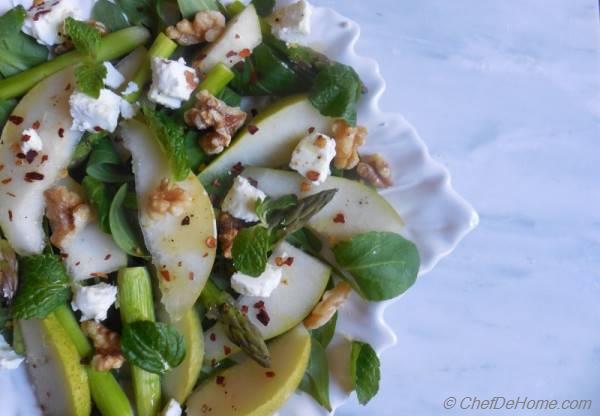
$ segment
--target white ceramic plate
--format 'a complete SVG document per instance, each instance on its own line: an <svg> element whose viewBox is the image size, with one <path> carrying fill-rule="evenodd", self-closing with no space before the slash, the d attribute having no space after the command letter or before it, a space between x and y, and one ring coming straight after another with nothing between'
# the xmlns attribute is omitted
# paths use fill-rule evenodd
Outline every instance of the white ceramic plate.
<svg viewBox="0 0 600 416"><path fill-rule="evenodd" d="M401 115L382 112L379 107L379 100L385 89L385 83L374 60L360 56L355 51L355 44L361 32L358 24L327 8L313 7L312 32L305 42L330 57L355 68L369 91L362 99L359 111L359 123L368 127L369 133L366 146L361 150L365 153L382 152L393 168L395 186L382 192L406 222L405 236L417 244L421 257L421 275L431 270L440 259L449 254L463 237L478 224L478 216L472 207L451 188L449 174L443 166L433 160L415 130ZM368 342L380 353L395 344L397 338L384 321L384 310L392 301L377 303L368 303L353 295L340 312L336 336L327 350L330 363L331 393L332 407L337 408L347 400L350 394L348 375L349 340L356 339ZM40 414L30 387L26 380L25 368L10 372L0 372L0 416L32 416ZM321 416L329 414L306 394L298 393L279 412L280 416ZM369 413L367 406L365 414Z"/></svg>

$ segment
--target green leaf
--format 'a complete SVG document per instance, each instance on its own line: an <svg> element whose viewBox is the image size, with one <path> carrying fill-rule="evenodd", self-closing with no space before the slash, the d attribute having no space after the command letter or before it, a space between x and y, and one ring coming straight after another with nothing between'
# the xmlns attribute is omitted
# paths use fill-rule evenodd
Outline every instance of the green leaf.
<svg viewBox="0 0 600 416"><path fill-rule="evenodd" d="M309 394L322 406L330 412L332 410L329 397L329 370L327 356L324 348L317 339L311 337L311 352L308 365L306 371L300 384L299 389Z"/></svg>
<svg viewBox="0 0 600 416"><path fill-rule="evenodd" d="M228 105L234 107L239 107L241 103L241 96L239 95L229 87L225 87L216 95L216 99L217 98L224 102Z"/></svg>
<svg viewBox="0 0 600 416"><path fill-rule="evenodd" d="M350 367L351 380L360 404L365 405L376 395L379 389L380 373L380 362L375 351L369 344L357 341L353 341L351 350Z"/></svg>
<svg viewBox="0 0 600 416"><path fill-rule="evenodd" d="M387 232L369 232L355 236L351 239L337 244L333 249L336 260L341 267L352 275L361 293L367 300L376 301L391 299L405 292L415 281L419 270L420 262L419 254L415 245L398 234Z"/></svg>
<svg viewBox="0 0 600 416"><path fill-rule="evenodd" d="M269 216L277 211L281 211L296 205L299 199L293 194L285 195L277 199L273 199L268 196L262 200L257 200L255 209L260 221L265 227L269 227L269 222L268 220Z"/></svg>
<svg viewBox="0 0 600 416"><path fill-rule="evenodd" d="M159 21L159 29L162 31L168 26L174 25L181 20L181 14L176 0L156 0L156 10Z"/></svg>
<svg viewBox="0 0 600 416"><path fill-rule="evenodd" d="M78 66L75 70L75 76L77 89L86 94L94 98L98 98L100 94L100 90L104 88L104 79L107 74L107 69L102 63L92 63L90 64L85 64Z"/></svg>
<svg viewBox="0 0 600 416"><path fill-rule="evenodd" d="M272 13L275 6L275 0L252 0L252 5L253 3L259 16L263 17L268 16Z"/></svg>
<svg viewBox="0 0 600 416"><path fill-rule="evenodd" d="M320 253L322 249L322 242L313 232L306 228L303 228L287 236L286 240L291 244L309 253Z"/></svg>
<svg viewBox="0 0 600 416"><path fill-rule="evenodd" d="M117 0L116 2L121 8L127 16L129 22L133 25L143 25L149 28L154 28L157 19L154 0Z"/></svg>
<svg viewBox="0 0 600 416"><path fill-rule="evenodd" d="M268 252L270 248L270 235L269 230L260 225L255 226L241 230L236 237L232 249L232 255L235 268L240 272L250 276L257 277L264 272L267 262Z"/></svg>
<svg viewBox="0 0 600 416"><path fill-rule="evenodd" d="M59 306L67 302L71 295L69 278L59 257L51 254L44 254L22 257L19 261L19 275L20 287L12 306L13 316L18 319L44 318Z"/></svg>
<svg viewBox="0 0 600 416"><path fill-rule="evenodd" d="M0 302L0 336L4 337L9 343L10 336L13 335L9 324L11 323L12 319L9 308L4 306Z"/></svg>
<svg viewBox="0 0 600 416"><path fill-rule="evenodd" d="M21 32L21 29L27 14L25 10L21 5L11 9L0 17L0 74L4 77L8 77L32 67L48 60L48 49L42 45L38 44L34 39Z"/></svg>
<svg viewBox="0 0 600 416"><path fill-rule="evenodd" d="M0 100L0 131L5 124L12 111L18 102L15 100Z"/></svg>
<svg viewBox="0 0 600 416"><path fill-rule="evenodd" d="M199 144L199 136L197 131L193 130L189 130L185 136L185 145L188 164L189 167L192 171L197 172L201 165L207 163L209 159L209 155L207 155Z"/></svg>
<svg viewBox="0 0 600 416"><path fill-rule="evenodd" d="M110 206L109 217L110 230L116 244L124 251L133 256L142 257L146 257L146 252L140 232L132 224L132 220L129 219L125 211L124 204L127 194L128 184L123 184L116 193Z"/></svg>
<svg viewBox="0 0 600 416"><path fill-rule="evenodd" d="M156 374L164 374L170 370L180 365L185 357L185 344L183 338L174 327L168 324L164 323L148 321L138 321L125 326L123 332L121 340L121 347L124 357L132 364L146 371Z"/></svg>
<svg viewBox="0 0 600 416"><path fill-rule="evenodd" d="M319 328L310 331L313 338L317 340L321 346L325 348L328 346L334 336L337 322L337 318L338 314L337 315L337 311L330 320L324 325Z"/></svg>
<svg viewBox="0 0 600 416"><path fill-rule="evenodd" d="M92 151L95 144L100 140L107 136L107 133L105 132L92 133L86 132L75 148L72 158L71 157L70 167L78 166L80 164L87 158Z"/></svg>
<svg viewBox="0 0 600 416"><path fill-rule="evenodd" d="M78 51L92 58L96 57L100 45L101 35L100 31L98 29L86 22L76 20L71 17L67 17L64 22L64 29L66 34L71 40Z"/></svg>
<svg viewBox="0 0 600 416"><path fill-rule="evenodd" d="M177 2L182 16L186 18L193 17L196 13L200 11L215 10L219 10L219 6L217 0L178 0Z"/></svg>
<svg viewBox="0 0 600 416"><path fill-rule="evenodd" d="M147 124L153 132L164 153L168 156L172 175L175 181L180 181L186 179L189 173L188 158L186 151L186 147L184 131L183 127L176 121L168 116L164 112L156 111L145 105L142 105L143 111Z"/></svg>
<svg viewBox="0 0 600 416"><path fill-rule="evenodd" d="M320 113L326 116L342 118L346 120L351 126L356 124L357 103L361 96L361 81L354 69L349 66L338 63L333 63L321 70L316 77L310 93L310 100L314 107L318 109Z"/></svg>
<svg viewBox="0 0 600 416"><path fill-rule="evenodd" d="M113 32L125 28L129 26L127 19L123 14L123 10L116 4L108 0L98 0L95 5L92 12L93 19L100 22L105 25L105 26L109 32Z"/></svg>
<svg viewBox="0 0 600 416"><path fill-rule="evenodd" d="M123 183L132 180L132 175L123 163L112 142L108 136L104 135L103 137L98 139L94 145L88 162L86 168L86 174L102 182L109 183Z"/></svg>
<svg viewBox="0 0 600 416"><path fill-rule="evenodd" d="M84 188L88 199L95 210L98 217L98 223L102 231L110 235L110 226L109 215L111 203L111 193L107 186L107 185L93 177L89 176L85 176L82 182Z"/></svg>

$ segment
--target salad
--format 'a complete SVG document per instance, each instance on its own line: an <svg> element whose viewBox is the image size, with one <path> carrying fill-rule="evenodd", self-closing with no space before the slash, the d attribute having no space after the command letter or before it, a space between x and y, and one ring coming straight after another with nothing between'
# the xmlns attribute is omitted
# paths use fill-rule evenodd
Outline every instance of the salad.
<svg viewBox="0 0 600 416"><path fill-rule="evenodd" d="M220 3L215 0L86 0L16 1L0 18L0 229L0 372L26 366L43 414L84 416L273 415L298 390L309 395L324 408L331 411L327 347L336 334L337 313L351 295L375 302L396 298L414 284L420 264L417 246L403 237L404 221L376 190L393 185L392 171L382 155L361 152L369 133L357 117L357 106L366 90L354 68L332 60L305 44L310 28L311 6L304 0L276 8L274 0ZM380 375L378 356L366 340L349 340L348 378L361 404L366 405L378 392Z"/></svg>

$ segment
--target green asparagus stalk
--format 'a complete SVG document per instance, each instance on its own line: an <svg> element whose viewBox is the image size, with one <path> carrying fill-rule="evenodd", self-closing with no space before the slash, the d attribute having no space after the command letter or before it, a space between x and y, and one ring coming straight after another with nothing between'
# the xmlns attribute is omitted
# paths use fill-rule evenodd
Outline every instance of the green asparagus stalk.
<svg viewBox="0 0 600 416"><path fill-rule="evenodd" d="M53 312L56 317L67 333L69 337L75 346L79 354L83 358L89 358L93 353L93 348L88 339L82 331L73 313L66 304L60 306Z"/></svg>
<svg viewBox="0 0 600 416"><path fill-rule="evenodd" d="M73 50L57 57L56 58L8 78L0 80L0 99L7 99L21 96L39 82L49 76L69 66L82 62L85 56L77 50ZM96 61L100 62L117 58L124 55L147 41L150 35L149 31L142 27L129 27L124 29L111 33L101 39L100 46L97 54Z"/></svg>
<svg viewBox="0 0 600 416"><path fill-rule="evenodd" d="M123 324L129 324L140 320L155 321L153 302L151 280L148 272L145 267L122 268L118 274L119 301L121 317ZM150 373L135 366L131 366L133 384L136 407L138 416L154 416L159 412L161 396L160 383L160 375Z"/></svg>
<svg viewBox="0 0 600 416"><path fill-rule="evenodd" d="M299 200L297 204L287 209L277 213L269 220L269 225L271 229L280 228L278 238L280 240L304 227L310 220L317 213L331 201L337 192L337 189L330 189L311 195Z"/></svg>
<svg viewBox="0 0 600 416"><path fill-rule="evenodd" d="M213 95L216 95L220 93L234 77L234 73L229 68L220 62L212 68L206 75L206 76L198 86L187 102L183 106L183 111L185 111L193 106L196 101L196 94L202 90L206 90Z"/></svg>
<svg viewBox="0 0 600 416"><path fill-rule="evenodd" d="M143 65L140 66L130 81L138 85L138 91L129 94L124 97L127 101L131 103L137 100L141 94L143 86L151 79L151 67L150 63L152 58L157 57L168 59L175 51L178 45L170 39L165 34L160 33L148 51L145 59Z"/></svg>
<svg viewBox="0 0 600 416"><path fill-rule="evenodd" d="M204 307L217 312L218 316L218 320L222 325L229 339L240 348L248 355L258 363L264 367L270 367L270 354L265 342L257 328L253 325L243 313L237 309L234 303L234 299L227 293L221 290L209 279L205 287L200 296L200 300Z"/></svg>

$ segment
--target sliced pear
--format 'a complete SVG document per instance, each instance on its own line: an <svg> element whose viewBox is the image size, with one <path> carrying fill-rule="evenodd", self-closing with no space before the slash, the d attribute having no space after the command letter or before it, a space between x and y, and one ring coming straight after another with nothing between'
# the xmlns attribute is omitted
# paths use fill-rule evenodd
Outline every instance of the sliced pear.
<svg viewBox="0 0 600 416"><path fill-rule="evenodd" d="M80 357L74 345L66 332L54 315L50 315L42 320L23 320L19 322L25 345L29 372L35 386L36 395L41 406L44 414L51 416L88 416L91 412L91 400L86 371L80 363Z"/></svg>
<svg viewBox="0 0 600 416"><path fill-rule="evenodd" d="M94 276L94 274L107 274L115 271L127 265L127 254L117 246L112 237L101 230L96 219L92 219L83 229L78 232L61 247L61 252L69 255L61 257L70 277L76 281L84 280ZM86 197L85 192L79 184L69 177L59 181L56 185L61 185L73 192L75 192L85 199Z"/></svg>
<svg viewBox="0 0 600 416"><path fill-rule="evenodd" d="M176 321L192 308L204 286L214 263L216 248L216 223L210 199L197 177L190 173L186 179L172 184L183 189L192 200L187 210L180 215L168 213L161 215L153 215L148 208L149 195L157 189L163 179L171 177L168 158L161 149L157 140L147 126L137 120L130 120L121 124L121 135L125 146L131 153L139 210L139 218L146 245L152 256L152 260L158 272L161 292L161 300L172 320Z"/></svg>
<svg viewBox="0 0 600 416"><path fill-rule="evenodd" d="M280 256L284 253L288 256L293 258L292 266L283 266L283 275L281 283L268 298L262 297L240 296L236 302L238 307L243 310L247 308L249 320L256 326L265 340L269 340L286 332L303 321L318 302L326 288L331 272L330 268L318 260L289 244L285 242L278 247L272 256ZM217 324L205 332L205 361L209 363L220 361L227 356L226 351L230 354L237 352L239 348L228 339L221 325ZM253 306L258 302L262 301L270 319L266 326L257 319L258 310Z"/></svg>
<svg viewBox="0 0 600 416"><path fill-rule="evenodd" d="M292 153L299 140L307 134L309 129L314 128L317 132L328 133L334 120L321 115L318 110L314 108L306 96L302 95L283 99L261 112L252 123L257 129L246 127L238 133L232 145L209 165L199 176L204 185L208 187L215 179L225 175L235 164L240 163L244 166L260 166L274 168L288 165Z"/></svg>
<svg viewBox="0 0 600 416"><path fill-rule="evenodd" d="M356 181L343 178L331 177L323 184L318 186L312 186L308 192L301 192L301 184L304 178L294 172L251 167L244 170L244 175L255 179L258 183L258 187L269 196L276 197L295 192L300 198L324 190L337 188L338 192L330 203L311 219L309 226L326 242L330 244L347 239L357 234L373 231L388 231L402 234L405 230L403 221L394 208L376 191ZM343 221L339 221L340 213L343 217Z"/></svg>
<svg viewBox="0 0 600 416"><path fill-rule="evenodd" d="M13 111L11 120L6 123L0 141L0 222L0 227L15 250L21 255L39 254L45 246L45 237L42 224L45 204L43 194L55 181L68 165L76 145L81 138L82 132L71 130L72 120L69 110L69 96L75 85L72 68L68 68L45 79L27 93ZM31 163L16 157L18 153L23 131L39 124L37 131L43 143L43 148Z"/></svg>
<svg viewBox="0 0 600 416"><path fill-rule="evenodd" d="M274 341L270 345L272 365L270 369L263 368L250 359L246 359L241 363L224 371L200 385L187 402L187 416L202 416L206 414L206 409L211 409L210 414L222 416L268 416L273 414L281 407L297 388L307 367L311 349L310 335L303 325L300 325Z"/></svg>
<svg viewBox="0 0 600 416"><path fill-rule="evenodd" d="M166 396L174 399L180 403L184 402L190 394L194 387L199 377L203 362L204 350L204 346L201 323L196 311L193 307L178 321L174 325L178 332L184 337L186 348L186 355L184 360L179 366L168 373L163 378L163 388Z"/></svg>
<svg viewBox="0 0 600 416"><path fill-rule="evenodd" d="M202 72L207 73L215 64L222 63L230 67L243 60L257 46L262 42L262 36L260 22L259 18L254 6L251 4L229 22L224 32L219 39L200 52L197 61L199 65L198 67Z"/></svg>

